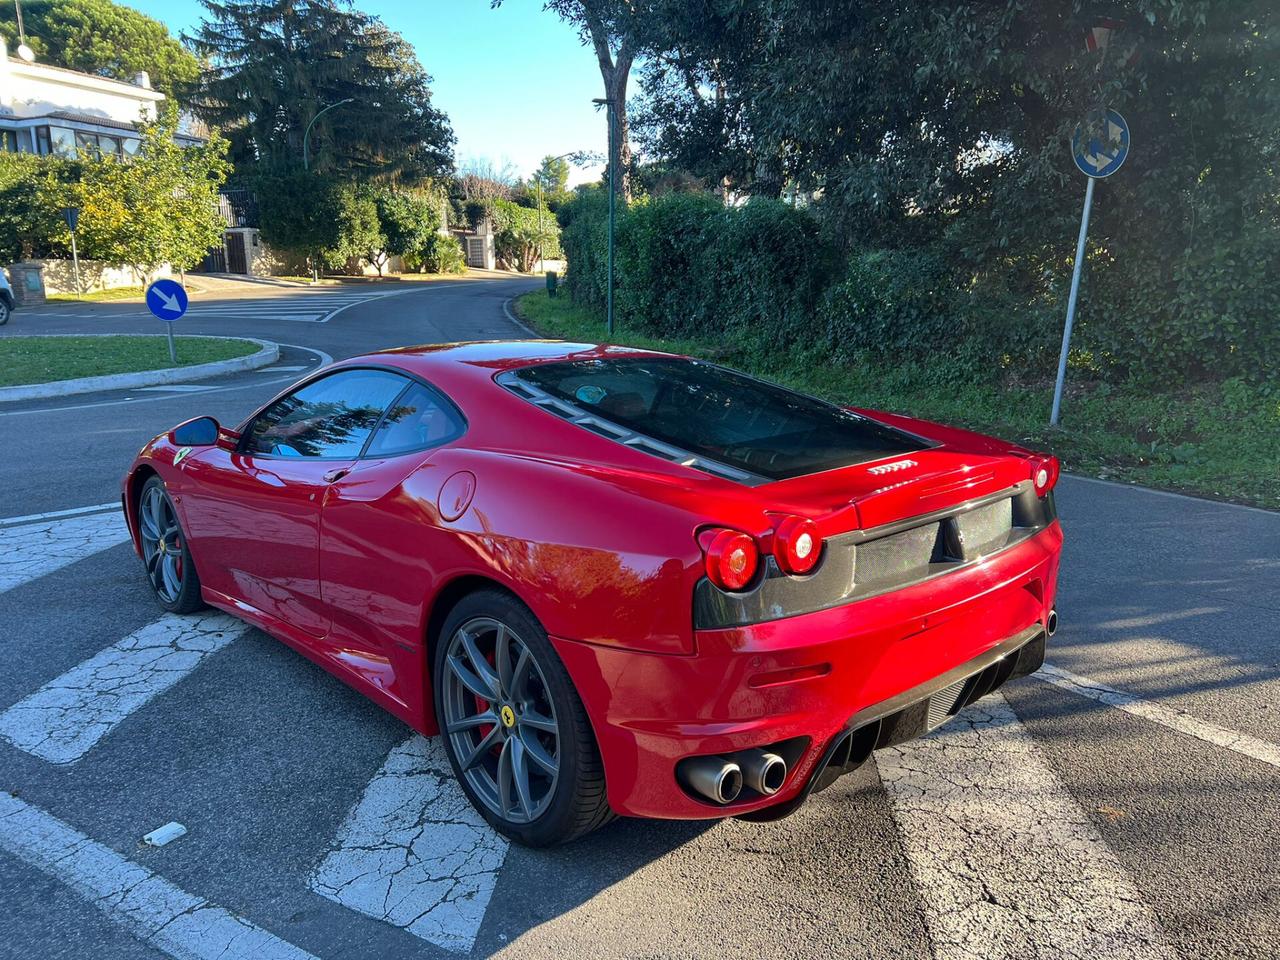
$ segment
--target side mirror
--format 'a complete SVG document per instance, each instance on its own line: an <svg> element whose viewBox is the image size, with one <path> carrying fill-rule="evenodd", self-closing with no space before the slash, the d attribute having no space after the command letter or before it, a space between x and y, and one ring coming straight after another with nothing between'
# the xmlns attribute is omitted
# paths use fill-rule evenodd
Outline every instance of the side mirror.
<svg viewBox="0 0 1280 960"><path fill-rule="evenodd" d="M196 446L212 446L218 442L220 429L217 419L207 416L192 419L181 424L172 429L169 434L169 441L175 445L191 447Z"/></svg>

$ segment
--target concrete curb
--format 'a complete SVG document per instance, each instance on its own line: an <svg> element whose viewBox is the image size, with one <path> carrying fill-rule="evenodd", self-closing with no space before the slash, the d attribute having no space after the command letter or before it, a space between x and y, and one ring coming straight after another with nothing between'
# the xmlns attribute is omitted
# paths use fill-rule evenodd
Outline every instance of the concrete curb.
<svg viewBox="0 0 1280 960"><path fill-rule="evenodd" d="M114 389L123 389L185 382L219 376L224 374L259 369L279 360L279 344L250 337L210 337L214 339L245 340L258 344L261 348L255 353L230 359L176 368L167 368L41 383L0 387L0 403L74 395ZM56 336L135 336L132 334L92 334L82 335L66 334Z"/></svg>

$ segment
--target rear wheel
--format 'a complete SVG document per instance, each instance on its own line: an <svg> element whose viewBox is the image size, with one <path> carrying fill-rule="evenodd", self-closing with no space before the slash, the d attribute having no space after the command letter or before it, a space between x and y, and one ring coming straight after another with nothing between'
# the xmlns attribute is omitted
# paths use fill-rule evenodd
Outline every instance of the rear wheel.
<svg viewBox="0 0 1280 960"><path fill-rule="evenodd" d="M516 598L497 590L483 590L467 596L451 612L436 643L433 675L437 722L454 772L471 802L494 828L506 836L531 847L561 844L592 830L611 819L600 756L585 710L563 665L535 617Z"/></svg>
<svg viewBox="0 0 1280 960"><path fill-rule="evenodd" d="M11 313L11 309L7 301L4 297L0 297L0 326L4 325L8 322Z"/></svg>
<svg viewBox="0 0 1280 960"><path fill-rule="evenodd" d="M148 579L158 602L166 611L183 614L193 612L205 606L201 596L199 579L177 516L161 477L152 476L144 486L138 503L139 531L144 565Z"/></svg>

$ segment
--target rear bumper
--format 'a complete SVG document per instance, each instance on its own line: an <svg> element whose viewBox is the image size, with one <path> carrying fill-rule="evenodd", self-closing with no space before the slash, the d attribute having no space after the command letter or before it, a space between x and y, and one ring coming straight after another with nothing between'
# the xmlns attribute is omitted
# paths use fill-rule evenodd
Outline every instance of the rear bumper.
<svg viewBox="0 0 1280 960"><path fill-rule="evenodd" d="M785 814L848 764L830 765L831 754L850 731L876 723L875 746L904 740L928 729L930 695L998 662L1004 678L1039 667L1046 619L1053 606L1062 536L1057 521L1035 536L985 562L926 583L819 612L748 626L698 632L695 656L659 655L553 638L591 717L604 761L610 804L620 814L678 819ZM800 744L782 790L772 797L748 796L721 807L688 794L676 781L676 764L685 757L733 752L792 740Z"/></svg>

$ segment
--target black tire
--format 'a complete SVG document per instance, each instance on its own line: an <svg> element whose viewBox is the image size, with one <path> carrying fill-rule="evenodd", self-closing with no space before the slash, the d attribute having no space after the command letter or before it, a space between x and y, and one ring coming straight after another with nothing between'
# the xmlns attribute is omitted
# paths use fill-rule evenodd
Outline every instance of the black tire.
<svg viewBox="0 0 1280 960"><path fill-rule="evenodd" d="M0 326L5 325L9 321L12 309L6 299L0 296Z"/></svg>
<svg viewBox="0 0 1280 960"><path fill-rule="evenodd" d="M470 801L495 830L512 840L531 847L547 847L563 844L592 831L614 818L607 801L602 761L586 711L563 664L533 613L512 595L498 589L484 589L465 596L452 610L434 641L432 681L436 715L444 747L455 776ZM538 672L539 694L546 697L555 716L558 770L541 814L524 823L501 815L473 787L462 768L456 746L446 724L446 682L455 683L446 660L454 638L465 624L496 621L507 628L531 655ZM514 727L510 732L512 740L518 736ZM474 737L484 739L478 730Z"/></svg>
<svg viewBox="0 0 1280 960"><path fill-rule="evenodd" d="M202 599L199 576L187 545L187 541L162 478L153 476L146 481L139 496L138 509L140 538L143 546L143 564L153 595L161 607L168 612L182 614L195 612L207 606ZM171 523L162 523L161 536L164 546L158 549L152 547L149 532L155 529L154 521L142 515L155 498L159 499L167 510L166 519L171 518ZM163 573L158 572L166 560L177 569L177 584L174 590L172 580L166 580ZM179 551L172 550L175 535Z"/></svg>

